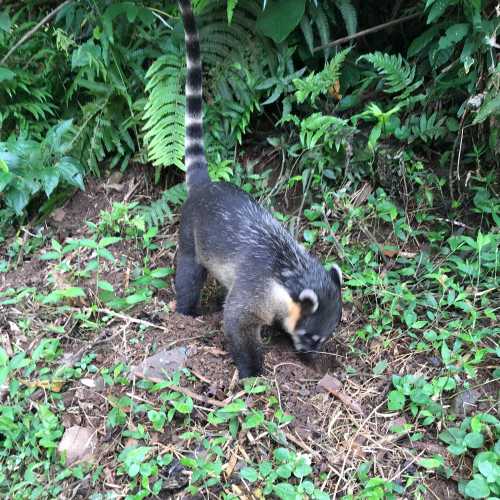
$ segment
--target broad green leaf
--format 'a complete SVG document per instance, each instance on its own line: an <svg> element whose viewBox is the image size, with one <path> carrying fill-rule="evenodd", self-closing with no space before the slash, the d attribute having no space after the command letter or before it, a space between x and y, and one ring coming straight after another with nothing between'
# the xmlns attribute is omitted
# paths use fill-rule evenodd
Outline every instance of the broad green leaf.
<svg viewBox="0 0 500 500"><path fill-rule="evenodd" d="M27 205L29 201L29 195L30 193L26 190L22 190L15 188L10 188L4 195L5 202L7 206L14 210L17 215L22 215L24 209Z"/></svg>
<svg viewBox="0 0 500 500"><path fill-rule="evenodd" d="M437 455L432 458L423 458L418 461L419 465L425 468L430 470L438 468L443 466L444 464L444 459L441 455Z"/></svg>
<svg viewBox="0 0 500 500"><path fill-rule="evenodd" d="M112 284L105 280L100 280L98 284L99 288L106 291L110 292L114 292L114 288L113 288Z"/></svg>
<svg viewBox="0 0 500 500"><path fill-rule="evenodd" d="M119 237L104 237L98 242L99 247L103 248L121 241L121 238Z"/></svg>
<svg viewBox="0 0 500 500"><path fill-rule="evenodd" d="M478 454L474 460L474 464L482 475L486 478L487 482L492 483L500 480L500 466L497 462L497 456L494 452L490 451L486 451Z"/></svg>
<svg viewBox="0 0 500 500"><path fill-rule="evenodd" d="M288 500L292 499L296 497L296 490L294 486L288 483L281 482L273 486L273 491L277 497L283 500Z"/></svg>
<svg viewBox="0 0 500 500"><path fill-rule="evenodd" d="M256 24L257 30L264 35L272 39L277 43L282 43L300 22L304 14L305 6L305 0L270 0L268 6L263 12L259 14Z"/></svg>
<svg viewBox="0 0 500 500"><path fill-rule="evenodd" d="M482 434L478 432L471 432L466 435L464 439L464 444L469 448L477 449L482 447L484 443L484 438Z"/></svg>
<svg viewBox="0 0 500 500"><path fill-rule="evenodd" d="M44 190L47 197L49 197L57 186L59 182L60 172L56 168L52 167L47 167L40 172L40 179Z"/></svg>
<svg viewBox="0 0 500 500"><path fill-rule="evenodd" d="M475 475L473 480L470 481L466 484L464 493L472 498L477 499L487 498L490 493L490 489L486 481L483 477L479 475Z"/></svg>
<svg viewBox="0 0 500 500"><path fill-rule="evenodd" d="M0 12L0 30L7 32L10 31L11 27L11 20L9 14L5 10ZM0 68L0 72L1 74L1 70L4 68Z"/></svg>
<svg viewBox="0 0 500 500"><path fill-rule="evenodd" d="M461 23L459 24L455 24L449 27L446 31L445 35L439 39L439 49L446 49L457 43L463 39L467 34L469 30L469 25L466 23Z"/></svg>
<svg viewBox="0 0 500 500"><path fill-rule="evenodd" d="M9 80L13 79L16 75L14 72L6 68L0 67L0 82L2 81Z"/></svg>
<svg viewBox="0 0 500 500"><path fill-rule="evenodd" d="M338 8L341 12L346 28L348 35L353 35L357 30L357 15L356 8L352 5L351 0L336 0L336 4Z"/></svg>
<svg viewBox="0 0 500 500"><path fill-rule="evenodd" d="M64 157L54 166L59 170L61 178L69 184L73 186L78 187L84 192L85 188L83 181L83 170L80 164L73 159L69 157Z"/></svg>
<svg viewBox="0 0 500 500"><path fill-rule="evenodd" d="M7 171L3 170L0 167L0 193L4 191L4 190L9 184L12 180L13 179L13 175L8 171L8 167L7 167ZM7 166L6 163L2 160L0 160L0 166L3 165Z"/></svg>
<svg viewBox="0 0 500 500"><path fill-rule="evenodd" d="M246 417L246 418L243 425L244 428L249 429L257 427L263 424L263 423L265 419L264 415L262 411L255 411Z"/></svg>
<svg viewBox="0 0 500 500"><path fill-rule="evenodd" d="M405 404L405 397L400 391L394 390L389 393L388 398L388 409L392 411L397 410L399 410L403 408Z"/></svg>
<svg viewBox="0 0 500 500"><path fill-rule="evenodd" d="M273 466L271 462L269 461L265 461L260 463L259 464L259 471L261 475L261 476L266 477L269 475L273 468Z"/></svg>
<svg viewBox="0 0 500 500"><path fill-rule="evenodd" d="M445 12L447 8L457 3L457 0L436 0L433 4L429 12L427 19L427 24L431 24L441 16Z"/></svg>
<svg viewBox="0 0 500 500"><path fill-rule="evenodd" d="M280 478L287 479L292 475L292 465L288 463L286 463L281 465L276 469L276 473Z"/></svg>
<svg viewBox="0 0 500 500"><path fill-rule="evenodd" d="M291 452L289 449L282 447L278 447L274 452L274 457L277 462L285 462L289 460L290 458Z"/></svg>
<svg viewBox="0 0 500 500"><path fill-rule="evenodd" d="M244 401L240 399L236 400L217 411L217 414L230 413L239 413L245 409L246 409L246 405Z"/></svg>
<svg viewBox="0 0 500 500"><path fill-rule="evenodd" d="M252 483L258 480L258 474L256 470L252 467L245 467L240 470L240 474L242 478Z"/></svg>
<svg viewBox="0 0 500 500"><path fill-rule="evenodd" d="M54 260L59 259L60 255L61 254L55 251L48 251L40 256L39 259L42 260Z"/></svg>
<svg viewBox="0 0 500 500"><path fill-rule="evenodd" d="M293 471L294 476L300 479L309 475L312 473L312 468L309 462L306 457L303 456L298 459Z"/></svg>
<svg viewBox="0 0 500 500"><path fill-rule="evenodd" d="M414 324L416 322L417 316L414 310L408 308L404 310L403 316L406 324L408 328L411 328Z"/></svg>

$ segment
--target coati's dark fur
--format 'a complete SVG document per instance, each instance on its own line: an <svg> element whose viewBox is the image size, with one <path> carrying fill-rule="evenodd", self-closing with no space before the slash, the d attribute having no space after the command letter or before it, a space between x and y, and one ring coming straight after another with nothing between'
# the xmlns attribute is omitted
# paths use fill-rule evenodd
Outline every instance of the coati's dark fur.
<svg viewBox="0 0 500 500"><path fill-rule="evenodd" d="M201 290L209 271L228 290L224 308L224 329L231 346L231 352L241 378L258 375L262 372L263 358L260 336L261 326L278 323L291 336L298 352L316 351L336 331L341 315L341 289L342 276L338 266L328 273L316 258L307 253L272 216L246 193L227 183L210 182L204 149L202 126L202 73L199 40L190 0L179 0L184 25L187 60L185 157L187 176L188 197L182 210L178 249L176 277L177 311L183 314L197 315Z"/></svg>

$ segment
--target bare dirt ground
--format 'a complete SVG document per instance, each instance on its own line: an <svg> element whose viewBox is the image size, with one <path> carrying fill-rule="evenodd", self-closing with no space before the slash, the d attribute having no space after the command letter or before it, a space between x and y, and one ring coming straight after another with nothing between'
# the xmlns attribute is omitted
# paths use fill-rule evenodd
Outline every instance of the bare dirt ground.
<svg viewBox="0 0 500 500"><path fill-rule="evenodd" d="M325 473L324 488L334 497L352 492L356 481L355 472L360 463L372 460L373 474L400 483L416 471L418 458L442 454L453 468L454 460L438 441L411 443L407 435L390 432L392 426L404 424L404 419L388 411L386 404L392 373L432 373L432 361L410 350L407 339L376 340L368 344L353 341L357 329L365 320L352 304L346 304L340 330L337 336L326 344L325 351L315 363L303 363L293 351L287 338L276 332L265 332L265 378L285 412L295 417L286 430L287 441L299 451L312 455L315 474ZM29 351L47 332L47 324L66 326L66 333L62 338L63 349L69 356L92 351L97 355L93 362L97 367L112 367L121 362L128 367L136 365L159 350L183 346L187 352L186 365L194 375L184 388L196 397L200 415L237 395L241 388L236 381L235 369L224 343L220 312L214 312L213 286L209 286L205 301L206 314L198 318L183 317L175 313L174 291L171 284L167 289L159 290L150 302L113 317L101 332L81 328L76 320L61 316L34 301L3 308L0 312L0 332L9 337L11 343ZM105 424L107 415L120 393L116 386L100 385L97 375L93 383L75 381L63 387L64 414L63 423L66 428L76 425L89 426L97 430L98 447L95 460L104 467L105 484L119 494L123 479L116 475L116 455L123 446L117 430L110 431ZM110 210L112 200L145 200L145 183L140 174L119 179L113 189L91 180L86 193L78 193L62 210L59 221L50 220L47 227L61 243L68 237L82 237L88 232L84 220L97 221L100 210ZM46 290L51 266L32 255L22 257L17 268L0 276L0 289L23 286ZM241 467L244 458L260 460L269 453L268 437L249 432L240 436L237 450L242 449L236 467ZM461 499L453 482L426 474L423 480L427 488L426 499ZM141 258L131 241L124 241L112 249L116 259L124 259L131 266ZM21 317L31 319L33 331L39 331L35 338L13 331L9 322L17 322ZM175 446L179 439L173 426L164 433L158 433L151 439L165 446ZM173 267L174 250L160 250L154 257L156 265ZM334 395L317 384L327 372L341 385ZM72 486L76 497L85 498L93 491L90 482ZM183 482L173 481L172 489L163 496L190 497L182 490ZM373 375L373 368L381 360L388 361L388 370L379 376ZM145 397L136 386L122 390L137 401ZM247 404L266 408L266 396L255 395ZM126 277L110 271L107 276L116 288ZM175 241L176 224L164 228L164 237ZM44 398L51 397L40 389L33 397ZM483 387L484 397L489 398L487 387ZM471 465L462 464L462 473Z"/></svg>

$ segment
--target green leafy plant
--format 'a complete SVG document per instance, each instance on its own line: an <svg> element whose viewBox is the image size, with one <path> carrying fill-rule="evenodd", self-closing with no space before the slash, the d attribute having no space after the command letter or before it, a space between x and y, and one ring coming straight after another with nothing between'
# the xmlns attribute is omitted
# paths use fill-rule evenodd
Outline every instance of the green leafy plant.
<svg viewBox="0 0 500 500"><path fill-rule="evenodd" d="M485 451L477 454L474 459L473 466L473 475L471 480L459 484L459 489L466 497L475 498L489 498L500 495L500 441L497 441L493 449L489 451Z"/></svg>
<svg viewBox="0 0 500 500"><path fill-rule="evenodd" d="M306 495L310 498L321 500L330 497L320 489L316 487L310 477L313 472L309 459L305 456L299 455L287 448L280 447L273 450L273 461L263 461L257 466L248 466L241 469L240 474L242 479L251 483L261 483L263 487L263 494L268 495L273 494L281 499L297 498L301 498Z"/></svg>
<svg viewBox="0 0 500 500"><path fill-rule="evenodd" d="M413 375L407 375L403 376L393 375L392 382L396 389L391 391L388 396L388 408L391 410L402 410L408 403L411 414L421 421L423 425L429 425L442 416L443 412L442 406L435 401L436 397L441 395L444 391L451 391L457 386L452 378L443 377L427 382L424 378Z"/></svg>
<svg viewBox="0 0 500 500"><path fill-rule="evenodd" d="M63 184L84 189L83 178L83 168L77 160L69 155L75 132L70 119L51 128L42 142L38 142L20 137L13 137L6 142L0 143L0 190L3 202L10 211L12 216L21 216L31 201L43 192L48 199L59 185Z"/></svg>

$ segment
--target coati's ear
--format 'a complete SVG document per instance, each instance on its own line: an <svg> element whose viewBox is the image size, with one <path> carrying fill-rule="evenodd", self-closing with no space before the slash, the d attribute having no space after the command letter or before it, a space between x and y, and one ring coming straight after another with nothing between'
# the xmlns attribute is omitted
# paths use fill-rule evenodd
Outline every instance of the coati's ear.
<svg viewBox="0 0 500 500"><path fill-rule="evenodd" d="M313 314L318 308L318 298L315 292L311 289L304 289L299 296L299 300L301 304L301 308L303 313L307 315L308 314Z"/></svg>
<svg viewBox="0 0 500 500"><path fill-rule="evenodd" d="M339 266L335 264L334 263L330 271L330 274L333 280L339 287L339 288L342 287L343 281L343 277L342 272Z"/></svg>

